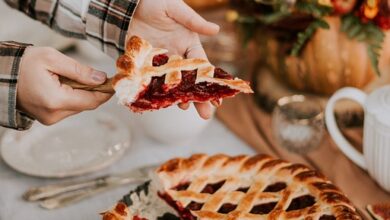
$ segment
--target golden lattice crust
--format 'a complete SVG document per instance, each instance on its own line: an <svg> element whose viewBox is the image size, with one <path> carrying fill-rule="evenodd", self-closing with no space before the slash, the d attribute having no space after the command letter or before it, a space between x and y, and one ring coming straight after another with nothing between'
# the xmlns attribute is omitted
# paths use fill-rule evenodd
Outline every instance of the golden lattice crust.
<svg viewBox="0 0 390 220"><path fill-rule="evenodd" d="M117 61L117 66L118 72L114 78L112 84L121 103L125 105L128 105L135 101L140 93L149 85L153 77L158 77L166 75L165 80L165 87L172 89L179 85L182 76L181 71L188 71L197 70L196 84L204 82L208 82L230 87L232 89L245 93L254 93L247 82L237 78L233 79L226 79L214 78L214 73L215 67L205 59L184 59L180 56L176 55L171 56L166 64L159 66L153 66L153 58L158 55L165 54L169 51L165 49L155 48L147 41L137 36L131 36L127 43L125 53Z"/></svg>
<svg viewBox="0 0 390 220"><path fill-rule="evenodd" d="M118 203L112 211L101 213L102 217L103 215L103 220L125 220L130 219L128 220L132 220L134 219L130 218L130 214L126 204L122 203Z"/></svg>
<svg viewBox="0 0 390 220"><path fill-rule="evenodd" d="M264 155L248 156L244 155L232 157L221 155L209 156L201 154L188 158L178 158L168 161L155 171L156 179L162 187L160 191L167 194L184 208L192 202L202 204L200 210L190 212L199 219L212 220L222 220L237 219L244 220L267 219L335 219L340 220L361 219L350 202L343 193L321 174L303 165L290 163ZM312 205L299 209L287 210L295 199L309 196L315 199ZM274 203L273 209L266 214L255 214L250 211L256 206ZM201 192L209 184L214 184L222 181L223 183L214 194ZM225 204L233 204L237 206L233 210L226 214L217 211ZM279 191L266 191L271 185L284 183L286 187ZM183 184L188 184L187 188L179 190L174 188ZM247 188L246 192L238 191L242 188ZM123 219L133 219L129 217Z"/></svg>

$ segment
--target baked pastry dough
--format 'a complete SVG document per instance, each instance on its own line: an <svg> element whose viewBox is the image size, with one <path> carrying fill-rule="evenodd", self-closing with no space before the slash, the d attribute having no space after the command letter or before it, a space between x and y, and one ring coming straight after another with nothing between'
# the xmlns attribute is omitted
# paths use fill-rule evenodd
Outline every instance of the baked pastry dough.
<svg viewBox="0 0 390 220"><path fill-rule="evenodd" d="M149 201L144 203L149 205L152 200L157 204L165 203L172 207L178 219L225 220L238 219L242 220L273 219L353 220L361 218L357 213L354 207L342 192L321 174L303 165L290 163L264 155L248 156L244 155L233 157L222 155L209 156L201 154L186 158L179 158L168 161L156 170L152 175L151 184L156 190L149 191L148 195L139 192L133 193L126 197L112 210L103 214L103 220L144 220L165 219L154 215L147 214L144 206L133 201ZM154 197L156 198L147 200L144 197ZM148 210L154 209L152 205ZM166 219L175 219L171 217Z"/></svg>
<svg viewBox="0 0 390 220"><path fill-rule="evenodd" d="M121 104L125 105L135 112L139 112L164 108L177 103L217 101L224 98L232 97L241 92L246 93L253 93L248 82L235 78L221 69L215 67L206 60L200 59L185 59L176 55L170 57L166 55L168 51L164 49L154 48L149 42L136 36L132 36L127 42L125 54L120 57L117 62L118 73L114 78L112 83Z"/></svg>

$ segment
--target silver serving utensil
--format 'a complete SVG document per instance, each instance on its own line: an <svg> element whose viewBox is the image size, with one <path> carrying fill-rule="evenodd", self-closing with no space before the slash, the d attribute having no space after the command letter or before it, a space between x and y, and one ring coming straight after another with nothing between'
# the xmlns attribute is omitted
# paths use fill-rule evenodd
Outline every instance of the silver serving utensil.
<svg viewBox="0 0 390 220"><path fill-rule="evenodd" d="M32 202L52 197L70 192L77 191L90 188L92 189L99 188L103 188L107 186L119 186L124 184L135 183L143 181L147 179L149 172L157 167L155 164L151 166L147 166L136 169L134 169L124 173L102 176L97 178L85 180L62 183L39 187L35 187L30 189L24 193L23 197L26 201L30 201Z"/></svg>
<svg viewBox="0 0 390 220"><path fill-rule="evenodd" d="M136 178L131 177L127 178L123 178L117 182L112 182L104 186L97 186L92 188L88 188L69 192L57 195L53 197L45 199L40 202L41 207L49 210L61 208L69 205L74 204L83 200L104 192L105 192L120 186L133 183L139 183L147 181L148 177L144 177Z"/></svg>
<svg viewBox="0 0 390 220"><path fill-rule="evenodd" d="M109 186L101 187L90 188L82 190L77 191L73 191L63 194L57 195L57 196L46 199L43 200L39 203L42 208L49 209L49 210L61 208L78 202L90 197L117 187L117 185L113 185Z"/></svg>

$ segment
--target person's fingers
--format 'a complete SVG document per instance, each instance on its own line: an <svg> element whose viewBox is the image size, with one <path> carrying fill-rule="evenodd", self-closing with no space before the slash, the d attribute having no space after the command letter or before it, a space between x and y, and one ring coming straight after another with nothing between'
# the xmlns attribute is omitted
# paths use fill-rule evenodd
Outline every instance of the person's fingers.
<svg viewBox="0 0 390 220"><path fill-rule="evenodd" d="M195 106L201 118L206 119L210 119L212 116L212 109L209 103L194 103Z"/></svg>
<svg viewBox="0 0 390 220"><path fill-rule="evenodd" d="M105 82L107 78L106 73L99 71L87 66L83 65L71 58L61 53L56 50L48 48L46 52L47 56L48 66L48 70L54 73L76 81L88 85L99 85Z"/></svg>
<svg viewBox="0 0 390 220"><path fill-rule="evenodd" d="M167 0L167 13L169 17L170 17L180 24L184 26L190 30L197 33L205 35L214 35L219 32L220 28L217 24L207 21L196 12L182 0Z"/></svg>
<svg viewBox="0 0 390 220"><path fill-rule="evenodd" d="M80 111L93 110L97 108L101 105L109 100L112 96L108 94L96 92L88 92L79 90L75 90L75 96L73 97L69 97L69 102L68 109L73 110Z"/></svg>
<svg viewBox="0 0 390 220"><path fill-rule="evenodd" d="M181 103L177 105L180 107L178 108L181 108L183 110L188 110L190 106L190 104L188 103Z"/></svg>
<svg viewBox="0 0 390 220"><path fill-rule="evenodd" d="M207 61L207 56L205 52L199 39L199 38L192 44L194 45L187 49L186 56L188 58L199 58L206 59ZM203 119L207 119L211 118L212 114L212 110L210 104L208 103L194 103L195 106L199 114Z"/></svg>
<svg viewBox="0 0 390 220"><path fill-rule="evenodd" d="M220 100L215 100L211 101L211 104L215 107L217 108L221 106L222 104L222 99L218 99Z"/></svg>
<svg viewBox="0 0 390 220"><path fill-rule="evenodd" d="M102 104L109 100L112 96L111 94L102 93L98 92L93 92L81 90L75 90L69 87L70 86L63 85L63 92L64 90L63 98L62 103L63 101L63 108L68 110L75 111L80 111L93 110L100 106Z"/></svg>
<svg viewBox="0 0 390 220"><path fill-rule="evenodd" d="M43 114L43 117L40 117L36 118L41 124L49 126L59 122L64 119L71 116L79 113L79 111L57 111L57 112L50 114Z"/></svg>
<svg viewBox="0 0 390 220"><path fill-rule="evenodd" d="M187 47L186 54L186 58L195 58L208 59L206 54L205 50L204 50L199 38L198 37L188 49Z"/></svg>

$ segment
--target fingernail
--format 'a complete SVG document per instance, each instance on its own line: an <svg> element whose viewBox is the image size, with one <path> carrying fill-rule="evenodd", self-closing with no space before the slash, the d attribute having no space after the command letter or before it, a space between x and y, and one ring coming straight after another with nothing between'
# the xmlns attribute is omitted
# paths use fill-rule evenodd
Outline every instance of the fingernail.
<svg viewBox="0 0 390 220"><path fill-rule="evenodd" d="M203 112L203 117L205 120L209 120L212 116L212 112L210 108L206 110Z"/></svg>
<svg viewBox="0 0 390 220"><path fill-rule="evenodd" d="M96 69L92 74L92 79L97 82L101 83L105 82L107 77L106 78L106 73L100 71L96 71Z"/></svg>
<svg viewBox="0 0 390 220"><path fill-rule="evenodd" d="M221 106L221 101L219 100L212 100L211 103L213 106L217 108Z"/></svg>
<svg viewBox="0 0 390 220"><path fill-rule="evenodd" d="M219 25L212 22L209 22L210 25L214 27L213 28L219 31L220 30L220 26Z"/></svg>

